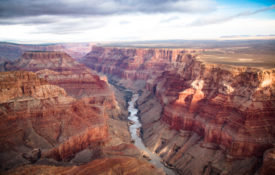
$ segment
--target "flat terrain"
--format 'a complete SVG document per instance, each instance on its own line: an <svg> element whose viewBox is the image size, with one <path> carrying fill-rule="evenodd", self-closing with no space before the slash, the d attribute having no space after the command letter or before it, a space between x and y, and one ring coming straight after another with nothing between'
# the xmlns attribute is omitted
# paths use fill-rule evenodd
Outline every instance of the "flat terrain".
<svg viewBox="0 0 275 175"><path fill-rule="evenodd" d="M207 49L200 52L198 58L203 61L211 63L222 64L232 65L237 66L245 66L269 69L270 68L275 68L275 47L274 50L269 50L269 48L263 48L243 47L231 47L229 48L219 48Z"/></svg>

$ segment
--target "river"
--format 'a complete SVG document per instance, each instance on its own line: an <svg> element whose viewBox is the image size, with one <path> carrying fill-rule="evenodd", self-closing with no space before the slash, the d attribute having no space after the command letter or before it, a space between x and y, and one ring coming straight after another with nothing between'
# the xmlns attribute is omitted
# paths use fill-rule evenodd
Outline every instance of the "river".
<svg viewBox="0 0 275 175"><path fill-rule="evenodd" d="M158 168L162 168L165 172L168 175L175 175L175 172L172 170L164 166L161 161L161 158L157 155L153 153L146 147L145 146L142 140L138 134L137 135L137 131L142 125L139 120L137 115L138 111L138 110L135 106L136 101L138 100L139 96L138 94L134 94L131 99L128 103L129 105L128 110L130 113L128 119L134 123L129 127L132 139L133 141L134 139L134 143L137 148L151 159L150 162Z"/></svg>

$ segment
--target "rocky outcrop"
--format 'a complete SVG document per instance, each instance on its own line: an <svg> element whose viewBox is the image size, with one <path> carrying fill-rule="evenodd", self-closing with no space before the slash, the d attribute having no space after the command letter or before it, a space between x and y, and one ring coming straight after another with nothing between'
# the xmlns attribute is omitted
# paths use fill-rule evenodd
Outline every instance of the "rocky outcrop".
<svg viewBox="0 0 275 175"><path fill-rule="evenodd" d="M50 157L59 160L65 160L72 157L78 152L91 146L101 145L108 140L108 133L107 116L104 116L104 108L96 106L100 104L91 104L83 100L78 100L68 96L65 90L55 85L51 85L45 80L38 77L35 73L22 71L16 71L12 72L5 72L0 74L1 84L0 82L1 89L0 93L1 99L0 106L1 124L0 132L1 146L1 169L5 169L24 164L28 161L34 162L32 156L28 156L30 152L36 149L41 149L41 157Z"/></svg>
<svg viewBox="0 0 275 175"><path fill-rule="evenodd" d="M1 91L0 96L0 103L11 101L18 98L19 100L21 97L28 96L33 97L38 99L51 98L57 97L60 95L66 95L66 93L64 89L60 88L57 86L51 85L44 79L38 78L38 77L35 73L31 73L23 71L15 71L13 72L5 72L1 73L0 78L1 82L0 87Z"/></svg>
<svg viewBox="0 0 275 175"><path fill-rule="evenodd" d="M83 65L78 63L67 54L63 52L50 52L39 51L35 52L27 52L23 54L21 58L17 61L10 63L5 64L6 70L24 70L29 71L36 72L40 77L45 79L52 84L57 85L65 89L68 94L77 98L86 97L96 94L94 93L101 94L112 93L109 91L108 93L108 87L105 81L100 79L98 75L93 72Z"/></svg>
<svg viewBox="0 0 275 175"><path fill-rule="evenodd" d="M213 173L224 174L249 174L254 173L265 150L274 147L275 139L274 135L275 93L275 69L262 70L254 68L242 67L236 67L228 65L219 65L204 63L196 59L196 50L172 49L158 49L110 48L94 47L92 51L81 61L95 70L120 78L131 80L146 80L146 89L139 101L140 115L143 126L143 139L148 147L162 156L167 163L176 167L181 174L209 174Z"/></svg>
<svg viewBox="0 0 275 175"><path fill-rule="evenodd" d="M261 156L266 149L272 147L275 141L273 127L274 123L275 103L275 85L274 80L275 74L275 70L267 70L263 71L255 69L243 68L224 68L213 65L203 65L200 61L184 65L186 70L170 79L172 71L159 77L155 93L159 100L164 106L162 117L162 121L166 122L172 128L176 130L191 130L204 137L204 143L216 143L224 147L228 154L235 157L252 156ZM177 83L175 81L181 81L182 87ZM171 91L176 93L171 95Z"/></svg>

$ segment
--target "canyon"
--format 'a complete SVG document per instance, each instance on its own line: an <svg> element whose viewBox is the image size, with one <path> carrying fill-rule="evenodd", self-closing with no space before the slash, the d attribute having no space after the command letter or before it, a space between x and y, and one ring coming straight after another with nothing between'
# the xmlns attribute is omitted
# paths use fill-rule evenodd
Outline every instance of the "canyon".
<svg viewBox="0 0 275 175"><path fill-rule="evenodd" d="M200 54L201 49L168 49L93 47L92 51L80 61L95 70L106 74L120 85L137 91L142 90L141 96L138 100L139 115L142 123L142 136L146 146L152 151L160 155L167 164L172 166L181 174L249 174L260 173L258 171L262 157L265 151L274 148L274 135L275 94L274 69L264 69L203 62L197 58ZM268 166L274 167L274 163Z"/></svg>
<svg viewBox="0 0 275 175"><path fill-rule="evenodd" d="M156 168L147 162L137 148L132 144L126 120L119 119L119 117L127 117L127 110L126 105L117 101L115 92L104 76L100 77L93 71L86 67L82 64L78 63L66 53L59 51L30 51L24 53L21 58L13 62L7 62L5 65L5 72L0 72L1 86L0 96L1 126L0 132L1 146L0 158L1 164L1 173L8 174L28 173L37 174L45 173L64 174L74 174L81 170L82 174L90 174L92 170L98 174L112 172L118 174L121 172L136 174L163 174L162 170ZM120 100L125 102L122 95ZM137 168L139 164L142 168Z"/></svg>
<svg viewBox="0 0 275 175"><path fill-rule="evenodd" d="M55 48L50 50L24 51L18 60L6 57L1 65L0 80L1 78L0 106L1 125L0 129L1 149L0 155L1 171L7 174L17 174L21 172L27 174L37 174L41 173L56 174L88 174L92 171L96 174L164 174L164 171L151 164L145 159L143 154L131 141L129 130L127 103L130 99L131 95L130 91L139 95L135 106L139 109L137 114L142 125L139 133L146 147L161 158L165 166L174 170L177 174L230 175L253 174L257 175L272 174L275 170L275 128L275 70L271 63L268 67L261 67L269 63L262 64L258 67L251 67L226 63L220 61L207 60L203 48L187 48L183 49L161 48L103 47L93 45L90 52L83 57L72 58L73 52L64 53L63 48ZM85 47L79 51L87 51Z"/></svg>

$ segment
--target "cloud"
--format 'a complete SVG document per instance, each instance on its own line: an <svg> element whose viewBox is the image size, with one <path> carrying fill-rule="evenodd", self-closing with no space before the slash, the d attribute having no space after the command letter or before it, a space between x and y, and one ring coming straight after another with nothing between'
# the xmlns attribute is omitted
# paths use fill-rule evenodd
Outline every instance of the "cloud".
<svg viewBox="0 0 275 175"><path fill-rule="evenodd" d="M168 23L172 21L174 21L180 19L178 16L173 16L171 17L165 18L160 21L160 23Z"/></svg>
<svg viewBox="0 0 275 175"><path fill-rule="evenodd" d="M132 22L126 20L123 20L118 23L122 25L129 24Z"/></svg>
<svg viewBox="0 0 275 175"><path fill-rule="evenodd" d="M0 25L14 25L18 24L31 25L36 25L45 24L56 23L60 21L61 20L55 17L57 16L50 16L45 15L41 16L34 16L36 17L31 16L31 17L18 18L8 19L10 18L4 19L0 19Z"/></svg>
<svg viewBox="0 0 275 175"><path fill-rule="evenodd" d="M106 24L104 20L103 21L97 20L90 20L84 21L80 19L74 19L63 22L61 22L50 25L44 24L46 25L39 25L37 28L37 32L35 33L42 33L55 34L62 35L69 34L82 33L88 30L92 30L104 27Z"/></svg>
<svg viewBox="0 0 275 175"><path fill-rule="evenodd" d="M231 12L231 8L220 6L216 0L0 0L0 40L10 40L27 41L32 42L36 41L43 42L56 42L95 41L124 40L172 39L195 38L216 38L222 35L241 35L249 33L250 35L259 34L274 33L274 20L255 19L255 20L242 19L232 21L233 25L225 22L239 17L252 15L275 8L272 6L253 11L249 11L225 17L221 17ZM222 25L215 25L205 26L211 24L216 24L223 23ZM221 14L219 19L216 14ZM202 27L193 27L195 26L204 26Z"/></svg>
<svg viewBox="0 0 275 175"><path fill-rule="evenodd" d="M203 26L207 25L223 23L240 17L253 15L259 13L275 9L275 5L274 5L267 7L263 8L253 11L248 11L236 14L232 16L223 17L217 18L204 18L196 20L189 24L188 26Z"/></svg>
<svg viewBox="0 0 275 175"><path fill-rule="evenodd" d="M0 7L0 19L8 18L29 17L45 15L55 16L53 15L74 16L101 16L117 14L138 13L136 12L145 13L168 13L172 12L189 13L199 13L214 10L214 4L213 0L99 0L34 0L1 0Z"/></svg>
<svg viewBox="0 0 275 175"><path fill-rule="evenodd" d="M104 27L107 23L107 19L103 17L91 18L86 17L82 18L76 17L73 18L64 16L40 16L36 17L28 17L22 21L21 20L21 24L23 24L23 26L27 26L34 27L34 30L30 32L38 34L40 33L57 34L71 34L75 33L84 32L88 30L92 30ZM41 20L42 22L42 20L49 21L48 23L42 23L38 22Z"/></svg>
<svg viewBox="0 0 275 175"><path fill-rule="evenodd" d="M123 16L127 16L127 18L121 19L118 23L124 26L128 26L132 22L136 22L128 16L139 15L165 14L177 12L178 13L197 13L208 12L214 10L213 0L0 0L0 26L12 26L19 25L28 26L33 29L30 31L37 34L39 33L44 34L46 33L51 34L61 34L61 35L73 33L79 33L104 27L105 26L113 21L112 17Z"/></svg>

